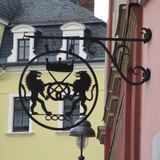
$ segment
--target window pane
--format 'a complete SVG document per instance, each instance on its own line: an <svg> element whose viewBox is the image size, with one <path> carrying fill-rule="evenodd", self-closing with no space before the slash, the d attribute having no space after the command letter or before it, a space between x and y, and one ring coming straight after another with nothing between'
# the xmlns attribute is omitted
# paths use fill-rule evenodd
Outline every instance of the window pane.
<svg viewBox="0 0 160 160"><path fill-rule="evenodd" d="M26 47L25 50L25 59L29 59L29 47Z"/></svg>
<svg viewBox="0 0 160 160"><path fill-rule="evenodd" d="M25 111L24 111L22 106L20 102L20 99L17 97L15 97L14 100L14 114L13 118L14 116L13 123L13 132L20 132L29 131L29 119L28 115L26 115ZM27 108L28 110L29 108L29 100L25 100L24 103Z"/></svg>
<svg viewBox="0 0 160 160"><path fill-rule="evenodd" d="M79 45L80 44L74 46L74 53L78 55L79 55Z"/></svg>
<svg viewBox="0 0 160 160"><path fill-rule="evenodd" d="M25 59L24 58L24 48L19 48L19 55L18 59L21 60Z"/></svg>
<svg viewBox="0 0 160 160"><path fill-rule="evenodd" d="M22 60L20 61L24 60L28 60L29 58L29 52L30 44L29 46L30 40L28 39L21 39L19 40L18 41L18 60Z"/></svg>
<svg viewBox="0 0 160 160"><path fill-rule="evenodd" d="M29 41L30 43L29 39L26 39L25 42L25 46L29 46Z"/></svg>
<svg viewBox="0 0 160 160"><path fill-rule="evenodd" d="M75 40L74 43L74 50L75 54L79 54L79 40Z"/></svg>
<svg viewBox="0 0 160 160"><path fill-rule="evenodd" d="M79 117L80 109L80 103L77 103L75 107L75 110L73 111L72 118L70 121L64 120L63 123L63 127L67 127L72 126ZM71 110L72 105L76 98L77 100L78 97L79 96L75 97L72 101L70 98L65 98L64 103L64 113L63 114L67 113L65 112L70 112Z"/></svg>
<svg viewBox="0 0 160 160"><path fill-rule="evenodd" d="M28 124L29 124L29 120L28 115L25 115L27 114L23 112L23 116L22 114L23 118L23 124L21 124L25 127L29 127Z"/></svg>
<svg viewBox="0 0 160 160"><path fill-rule="evenodd" d="M73 50L72 48L72 52L78 55L79 55L79 40L68 40L67 43L67 48L68 52L71 46L72 44ZM71 57L68 53L67 58L72 58L72 55Z"/></svg>
<svg viewBox="0 0 160 160"><path fill-rule="evenodd" d="M22 111L15 111L14 116L15 117L14 122L14 127L17 127L21 126L21 120L22 116L20 112Z"/></svg>
<svg viewBox="0 0 160 160"><path fill-rule="evenodd" d="M24 46L24 40L19 40L18 43L19 46L22 47Z"/></svg>
<svg viewBox="0 0 160 160"><path fill-rule="evenodd" d="M79 40L75 40L75 45L79 45Z"/></svg>

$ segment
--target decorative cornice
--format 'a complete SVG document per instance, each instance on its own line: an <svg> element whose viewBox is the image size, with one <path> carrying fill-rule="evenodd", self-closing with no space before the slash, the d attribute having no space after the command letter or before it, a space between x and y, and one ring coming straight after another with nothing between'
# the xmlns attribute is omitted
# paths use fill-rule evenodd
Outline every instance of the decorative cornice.
<svg viewBox="0 0 160 160"><path fill-rule="evenodd" d="M25 24L20 24L22 25L18 25L14 27L13 27L11 31L14 33L23 33L28 32L26 33L31 32L36 32L36 30L33 26Z"/></svg>

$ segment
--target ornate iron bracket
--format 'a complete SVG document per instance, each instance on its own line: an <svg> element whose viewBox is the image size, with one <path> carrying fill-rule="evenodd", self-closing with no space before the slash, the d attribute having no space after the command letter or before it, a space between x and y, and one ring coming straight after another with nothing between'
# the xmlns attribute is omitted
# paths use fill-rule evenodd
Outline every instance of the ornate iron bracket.
<svg viewBox="0 0 160 160"><path fill-rule="evenodd" d="M137 82L133 82L126 77L117 61L116 55L120 48L123 52L123 54L129 55L129 49L125 42L142 42L146 43L150 40L152 35L150 29L142 28L143 38L113 38L91 37L68 37L28 36L24 34L24 37L43 39L46 39L46 42L44 46L46 52L38 54L27 63L21 75L19 83L19 96L24 110L29 117L35 122L41 126L48 129L55 130L67 130L78 125L90 116L96 105L98 96L98 83L96 75L88 62L84 59L78 55L74 53L74 40L82 40L88 43L86 48L88 52L94 56L97 50L92 48L94 46L99 46L106 52L117 71L121 76L128 84L135 85L140 85L149 80L150 76L150 70L145 68L141 66L137 66L128 70L135 75L143 75L143 79ZM48 39L55 40L70 40L71 42L66 50L50 50L50 46L48 44ZM70 104L71 108L63 113L59 113L57 109L53 107L55 103L67 100ZM46 58L44 64L46 68L46 72L41 72L37 70L33 70L32 65L39 58ZM102 41L120 41L124 43L115 48L113 55ZM65 54L70 57L67 61L62 61L60 57L56 62L52 57L60 53ZM77 72L75 69L75 61L78 60L83 64L83 70ZM82 121L76 124L72 124L72 119L81 115L83 115ZM66 125L57 127L56 121L67 121ZM80 102L82 110L80 113L74 112L76 111L76 107ZM32 102L29 109L25 105L28 100ZM29 99L28 99L27 95L30 94ZM45 74L48 74L47 79ZM56 72L60 72L57 75Z"/></svg>
<svg viewBox="0 0 160 160"><path fill-rule="evenodd" d="M149 42L152 37L152 33L150 29L148 28L142 28L140 34L141 32L142 36L141 38L113 38L95 37L88 37L70 36L65 37L57 36L28 36L24 34L24 37L34 38L41 39L47 39L45 40L51 39L64 40L62 39L71 40L80 40L89 41L89 45L87 47L88 52L94 55L96 51L92 52L90 48L91 44L95 43L100 45L105 51L111 60L111 61L116 68L118 72L121 76L128 84L135 85L140 85L149 80L150 79L150 75L151 73L149 69L142 66L135 66L134 68L130 68L129 71L135 75L137 75L142 74L143 78L138 82L133 82L127 78L123 72L122 72L120 67L119 67L115 56L109 50L104 44L102 41L109 41L124 42L124 44L119 46L116 48L115 49L116 51L120 49L121 48L123 48L123 51L129 51L129 49L125 44L125 42L141 42L145 43ZM45 44L45 48L48 53L49 49L49 48L47 44ZM73 46L71 46L70 49L71 51Z"/></svg>

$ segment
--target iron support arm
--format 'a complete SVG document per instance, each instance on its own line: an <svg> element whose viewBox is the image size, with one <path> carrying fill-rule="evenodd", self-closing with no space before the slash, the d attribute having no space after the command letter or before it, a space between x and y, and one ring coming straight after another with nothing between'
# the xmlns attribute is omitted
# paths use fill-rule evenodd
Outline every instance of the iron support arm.
<svg viewBox="0 0 160 160"><path fill-rule="evenodd" d="M137 82L133 82L126 77L121 70L122 69L118 66L117 61L114 55L113 56L107 48L102 41L109 41L132 42L142 42L146 43L149 42L152 37L152 33L150 29L148 28L142 28L140 33L142 34L142 38L116 38L98 37L88 37L70 36L33 36L27 36L27 33L24 33L24 37L42 39L46 39L46 40L50 39L55 40L65 40L63 39L70 40L78 40L89 41L89 45L87 47L88 51L93 55L94 54L90 49L91 44L94 43L99 44L105 51L111 60L113 64L116 68L118 72L121 76L128 84L135 85L140 85L149 80L150 78L150 73L151 73L149 69L141 66L136 66L133 68L128 70L135 75L137 75L142 72L143 78L141 81ZM124 53L126 49L129 53L129 48L125 44L118 46L116 49L115 47L116 52L119 48L123 47L123 51ZM49 48L47 43L45 46L46 51L49 52Z"/></svg>
<svg viewBox="0 0 160 160"><path fill-rule="evenodd" d="M146 43L149 42L152 36L152 33L150 29L148 28L142 28L141 30L141 34L143 34L143 38L116 38L100 37L88 37L72 36L27 36L27 32L24 33L24 37L32 38L43 39L56 39L63 40L61 39L72 40L86 40L90 41L92 40L107 41L120 41L125 42L123 41L134 42L142 42Z"/></svg>

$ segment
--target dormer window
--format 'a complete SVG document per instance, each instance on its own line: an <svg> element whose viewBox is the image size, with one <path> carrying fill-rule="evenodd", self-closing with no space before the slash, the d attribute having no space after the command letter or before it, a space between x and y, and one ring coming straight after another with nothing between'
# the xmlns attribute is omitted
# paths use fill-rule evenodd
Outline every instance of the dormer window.
<svg viewBox="0 0 160 160"><path fill-rule="evenodd" d="M30 44L30 40L28 39L18 39L18 61L28 61L29 59L29 54Z"/></svg>
<svg viewBox="0 0 160 160"><path fill-rule="evenodd" d="M85 25L81 24L82 23L72 22L68 22L70 23L65 23L67 24L62 25L60 29L61 29L64 37L73 37L71 36L75 37L79 36L80 37L84 37L84 34L86 29ZM72 49L71 51L76 54L80 56L85 59L87 55L84 51L83 49L84 47L84 42L81 40L76 40L72 39L74 40L64 40L62 41L62 45L61 50L69 51L69 48L70 50L72 45ZM70 55L67 55L63 53L59 53L57 57L58 60L59 58L59 57L63 60L67 60L65 59L70 58Z"/></svg>
<svg viewBox="0 0 160 160"><path fill-rule="evenodd" d="M12 52L10 56L8 57L7 62L12 62L27 61L31 60L35 55L34 54L34 40L35 39L31 38L24 37L24 33L29 36L34 36L35 32L36 32L35 28L29 25L23 25L25 24L16 26L11 30L13 34L13 48L11 52Z"/></svg>
<svg viewBox="0 0 160 160"><path fill-rule="evenodd" d="M67 40L67 51L69 51L71 49L72 52L78 55L79 55L79 50L80 50L80 41L79 40ZM68 53L67 58L69 58L70 56ZM71 48L72 48L72 49Z"/></svg>

